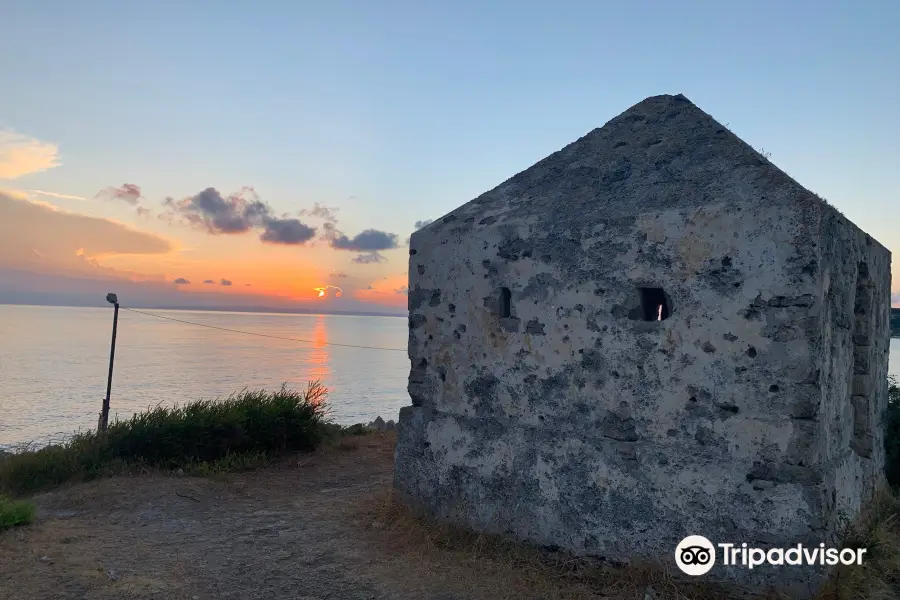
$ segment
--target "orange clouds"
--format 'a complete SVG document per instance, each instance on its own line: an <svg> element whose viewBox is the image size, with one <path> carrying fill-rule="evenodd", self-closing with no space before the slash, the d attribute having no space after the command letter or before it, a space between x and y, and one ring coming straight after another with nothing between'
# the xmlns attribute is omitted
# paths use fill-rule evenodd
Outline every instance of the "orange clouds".
<svg viewBox="0 0 900 600"><path fill-rule="evenodd" d="M20 271L58 278L53 282L21 276L16 293L20 294L85 294L98 281L116 281L117 290L129 291L130 301L182 306L262 306L337 311L378 311L394 314L405 312L407 276L403 272L384 278L385 270L400 269L389 265L356 267L357 262L326 244L308 246L301 251L293 244L261 245L256 236L211 236L193 229L184 230L184 240L170 240L161 229L160 235L144 228L163 227L154 220L137 227L111 219L68 211L19 193L0 191L0 240L0 272ZM33 191L29 193L63 198L63 194Z"/></svg>
<svg viewBox="0 0 900 600"><path fill-rule="evenodd" d="M31 137L11 131L0 131L0 179L11 179L59 166L58 155L58 147L54 144L40 141Z"/></svg>
<svg viewBox="0 0 900 600"><path fill-rule="evenodd" d="M48 204L20 198L6 192L0 192L0 214L4 215L0 223L0 237L4 242L0 247L0 266L11 268L37 268L41 270L71 273L81 271L102 269L96 259L105 255L116 254L139 254L162 255L171 251L172 247L169 241L159 236L134 229L112 220L62 211Z"/></svg>

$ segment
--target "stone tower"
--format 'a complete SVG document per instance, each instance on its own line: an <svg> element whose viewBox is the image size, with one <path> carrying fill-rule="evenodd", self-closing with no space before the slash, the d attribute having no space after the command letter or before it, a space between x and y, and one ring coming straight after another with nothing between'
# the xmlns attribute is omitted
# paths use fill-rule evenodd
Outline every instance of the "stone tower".
<svg viewBox="0 0 900 600"><path fill-rule="evenodd" d="M680 94L648 98L599 128L420 230L411 237L409 271L409 406L401 410L394 485L406 500L436 518L582 554L618 559L641 557L672 562L674 547L688 534L765 548L831 542L841 514L855 516L884 477L882 417L886 409L890 298L890 252ZM802 567L748 570L716 566L709 577L755 586L792 580L821 581L822 570Z"/></svg>

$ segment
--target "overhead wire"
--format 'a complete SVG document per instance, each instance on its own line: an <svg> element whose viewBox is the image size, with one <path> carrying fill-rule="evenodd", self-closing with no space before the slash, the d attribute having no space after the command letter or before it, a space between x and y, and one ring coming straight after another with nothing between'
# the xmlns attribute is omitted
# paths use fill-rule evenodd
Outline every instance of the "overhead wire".
<svg viewBox="0 0 900 600"><path fill-rule="evenodd" d="M290 337L238 330L184 320L130 308L120 306L121 309L127 311L165 320L234 333L283 340L313 344L362 349L390 351L407 352L406 348L396 348L358 345L323 342Z"/></svg>

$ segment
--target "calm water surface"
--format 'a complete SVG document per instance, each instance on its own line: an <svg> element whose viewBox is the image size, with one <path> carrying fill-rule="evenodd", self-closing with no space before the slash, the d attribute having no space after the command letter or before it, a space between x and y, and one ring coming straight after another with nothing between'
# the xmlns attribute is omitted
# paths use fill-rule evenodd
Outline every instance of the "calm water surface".
<svg viewBox="0 0 900 600"><path fill-rule="evenodd" d="M406 318L236 313L193 311L150 311L161 315L214 326L313 341L303 343L232 333L158 319L120 310L110 415L125 418L152 405L182 403L200 398L216 399L246 388L279 388L283 382L294 388L305 388L309 381L320 380L328 388L333 420L344 425L376 418L396 419L400 407L411 404L405 387L410 366L405 350L408 332ZM0 305L0 445L51 439L96 426L106 387L113 309ZM327 343L399 348L403 351L372 350L331 346Z"/></svg>
<svg viewBox="0 0 900 600"><path fill-rule="evenodd" d="M405 318L381 317L281 315L192 311L151 311L169 317L238 330L310 340L310 344L226 332L120 311L111 410L111 416L127 417L152 405L182 403L200 398L221 398L244 388L277 388L283 383L301 389L311 380L320 380L330 389L329 402L334 420L345 425L381 417L395 420L400 407L410 404L406 388L409 364L406 354L407 326ZM106 388L112 309L0 305L0 446L26 441L46 442L80 430L95 428ZM891 340L890 373L900 376L900 338ZM403 351L368 350L327 345L331 343L397 348Z"/></svg>

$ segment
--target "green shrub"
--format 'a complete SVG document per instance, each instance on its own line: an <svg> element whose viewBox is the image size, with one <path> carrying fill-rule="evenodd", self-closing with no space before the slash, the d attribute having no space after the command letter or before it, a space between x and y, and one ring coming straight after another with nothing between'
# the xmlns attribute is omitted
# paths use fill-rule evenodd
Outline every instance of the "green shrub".
<svg viewBox="0 0 900 600"><path fill-rule="evenodd" d="M891 486L900 486L900 386L896 377L889 377L889 394L887 415L884 434L886 455L885 469L887 480Z"/></svg>
<svg viewBox="0 0 900 600"><path fill-rule="evenodd" d="M321 424L324 416L320 401L325 389L312 384L305 394L282 388L280 392L246 391L222 401L197 401L181 407L170 408L160 407L136 415L129 420L110 425L106 434L105 446L112 458L132 459L137 458L149 463L165 467L179 466L187 460L203 462L218 460L231 454L257 453L277 453L315 448L321 440Z"/></svg>
<svg viewBox="0 0 900 600"><path fill-rule="evenodd" d="M0 493L21 494L51 487L73 479L91 479L121 468L137 464L166 469L183 468L196 472L201 464L216 463L214 470L260 462L263 457L271 457L285 452L315 449L325 436L326 388L314 381L303 393L283 388L278 392L244 391L220 401L199 400L180 407L157 407L126 420L111 423L105 433L89 432L76 435L66 442L8 456L0 461Z"/></svg>
<svg viewBox="0 0 900 600"><path fill-rule="evenodd" d="M0 495L0 532L9 528L20 525L28 524L34 521L36 513L35 507L31 502L23 501L14 501L4 496Z"/></svg>

